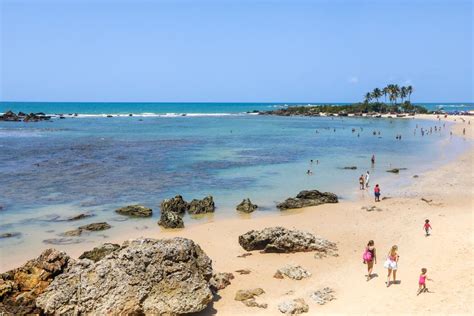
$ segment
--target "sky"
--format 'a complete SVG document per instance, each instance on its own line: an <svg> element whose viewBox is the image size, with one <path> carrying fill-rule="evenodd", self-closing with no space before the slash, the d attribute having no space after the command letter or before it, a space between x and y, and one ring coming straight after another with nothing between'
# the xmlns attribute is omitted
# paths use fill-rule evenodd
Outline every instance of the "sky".
<svg viewBox="0 0 474 316"><path fill-rule="evenodd" d="M68 0L0 0L0 101L193 102L346 102L361 101L366 92L390 83L413 86L412 102L473 102L473 25L474 9L472 0L413 0L373 1L354 0L222 1Z"/></svg>

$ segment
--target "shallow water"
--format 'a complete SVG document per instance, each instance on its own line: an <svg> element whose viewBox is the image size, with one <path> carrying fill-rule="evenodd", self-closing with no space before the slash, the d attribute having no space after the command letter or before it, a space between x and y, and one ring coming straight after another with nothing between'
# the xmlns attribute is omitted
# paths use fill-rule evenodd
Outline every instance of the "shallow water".
<svg viewBox="0 0 474 316"><path fill-rule="evenodd" d="M159 207L161 200L181 193L187 201L213 194L217 209L215 214L194 218L185 215L185 225L237 215L234 207L244 198L248 197L261 208L253 216L279 211L275 208L276 203L305 189L316 189L333 192L343 199L357 199L362 193L358 189L358 177L368 169L371 174L371 183L381 183L383 195L392 195L401 186L407 185L412 176L451 160L466 149L467 143L461 138L449 135L448 124L438 132L423 136L419 132L420 128L428 129L442 123L409 119L271 117L267 116L240 115L216 117L156 117L72 118L35 123L0 122L0 169L2 194L0 198L0 234L7 232L22 232L20 237L0 239L0 252L12 256L32 249L47 248L46 240L61 238L61 233L92 222L106 221L113 225L112 229L66 240L67 243L105 241L129 229L158 229ZM131 219L116 214L114 210L118 207L135 203L143 204L154 209L153 218ZM75 222L63 221L69 216L85 212L92 213L93 217ZM409 168L398 175L387 173L387 169L396 167ZM376 154L376 163L373 167L369 160L372 154ZM357 166L358 170L342 170L346 166ZM402 135L402 141L394 140L397 133ZM373 136L372 131L380 131L380 135ZM309 168L314 175L305 174Z"/></svg>

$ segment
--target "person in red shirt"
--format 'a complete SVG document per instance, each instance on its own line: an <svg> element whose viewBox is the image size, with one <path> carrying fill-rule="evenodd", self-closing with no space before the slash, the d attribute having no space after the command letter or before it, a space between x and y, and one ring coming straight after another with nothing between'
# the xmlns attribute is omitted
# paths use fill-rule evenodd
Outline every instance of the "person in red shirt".
<svg viewBox="0 0 474 316"><path fill-rule="evenodd" d="M375 189L374 187L375 202L380 202L380 189L379 184L376 184Z"/></svg>
<svg viewBox="0 0 474 316"><path fill-rule="evenodd" d="M425 223L423 227L425 231L425 237L428 237L430 234L431 229L432 231L432 227L431 227L429 219L427 219L426 218Z"/></svg>

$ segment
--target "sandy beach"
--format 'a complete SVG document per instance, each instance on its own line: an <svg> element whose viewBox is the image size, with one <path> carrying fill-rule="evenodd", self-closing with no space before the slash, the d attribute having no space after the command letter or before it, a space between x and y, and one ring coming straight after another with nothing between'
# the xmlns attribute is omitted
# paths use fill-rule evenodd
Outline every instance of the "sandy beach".
<svg viewBox="0 0 474 316"><path fill-rule="evenodd" d="M382 190L382 195L391 197L378 203L373 202L372 187L365 191L359 200L318 206L256 218L229 219L197 225L174 231L163 231L158 229L142 237L167 238L178 236L189 238L198 243L213 261L214 270L220 272L232 272L235 277L231 285L220 291L218 297L201 315L273 315L278 314L278 304L285 300L293 298L303 298L309 305L309 314L473 314L473 273L474 269L473 242L473 191L474 175L472 171L474 153L471 149L455 161L414 178L411 187L400 188L396 195ZM244 258L238 256L246 252L238 244L238 236L252 229L260 229L277 226L307 231L337 243L339 256L316 259L313 253L275 254L263 254L256 251ZM391 245L398 245L400 257L397 278L400 282L387 288L385 284L387 270L382 267ZM263 288L265 293L257 298L257 302L269 304L267 309L247 307L233 298L238 289ZM273 278L275 271L287 264L298 264L312 273L311 277L300 281ZM366 266L362 262L362 252L369 239L374 239L378 257L374 270L376 277L366 282ZM470 117L450 116L442 119L456 122L452 132L470 141L473 136L473 124L468 124ZM328 286L335 290L336 300L320 306L309 297L310 293ZM429 277L435 281L427 283L430 292L417 296L418 280L421 268L427 268ZM425 238L422 226L428 217L434 230L431 236ZM121 244L125 239L141 237L143 232L137 231L115 241ZM84 249L74 246L68 254L78 257ZM361 208L375 205L382 210L369 212ZM436 116L419 114L416 118L436 120ZM252 272L244 276L234 272L240 269L248 269ZM467 135L461 135L464 127Z"/></svg>

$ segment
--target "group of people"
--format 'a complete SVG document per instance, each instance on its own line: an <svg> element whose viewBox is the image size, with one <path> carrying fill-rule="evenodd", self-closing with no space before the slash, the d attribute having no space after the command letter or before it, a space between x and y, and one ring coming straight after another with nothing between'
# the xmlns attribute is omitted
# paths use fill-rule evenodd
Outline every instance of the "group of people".
<svg viewBox="0 0 474 316"><path fill-rule="evenodd" d="M359 185L360 190L364 190L368 188L369 187L370 175L369 171L367 171L365 175L366 176L362 175L359 178ZM380 196L381 192L379 184L376 184L374 188L374 192L375 202L380 202Z"/></svg>
<svg viewBox="0 0 474 316"><path fill-rule="evenodd" d="M384 262L384 268L387 269L387 273L386 286L388 287L392 284L397 284L396 276L400 257L398 253L398 245L393 245L390 249L388 253ZM373 273L374 264L377 264L377 255L374 241L370 240L367 244L363 253L362 257L363 263L367 265L367 281L371 280L373 276L372 271ZM428 292L428 288L426 286L426 280L433 281L427 277L427 269L422 267L421 272L418 281L418 288L417 295L418 295L424 292ZM429 236L431 232L432 228L429 219L426 219L422 229L425 231L425 236Z"/></svg>

